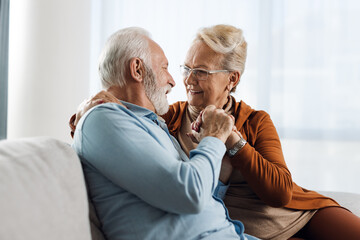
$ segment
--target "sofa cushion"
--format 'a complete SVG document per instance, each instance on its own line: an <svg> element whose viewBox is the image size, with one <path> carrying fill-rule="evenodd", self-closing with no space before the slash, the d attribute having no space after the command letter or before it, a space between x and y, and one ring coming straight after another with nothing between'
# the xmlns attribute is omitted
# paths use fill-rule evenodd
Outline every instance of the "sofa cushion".
<svg viewBox="0 0 360 240"><path fill-rule="evenodd" d="M86 240L91 240L87 195L81 165L77 155L69 145L54 139L42 137L16 140L6 140L0 141L0 235L0 239L21 240L19 239Z"/></svg>

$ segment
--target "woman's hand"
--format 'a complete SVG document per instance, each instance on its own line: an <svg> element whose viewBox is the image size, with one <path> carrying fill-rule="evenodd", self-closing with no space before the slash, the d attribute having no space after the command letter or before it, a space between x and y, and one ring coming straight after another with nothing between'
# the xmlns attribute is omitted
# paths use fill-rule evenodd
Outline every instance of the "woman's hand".
<svg viewBox="0 0 360 240"><path fill-rule="evenodd" d="M241 133L236 129L236 126L234 126L232 132L225 143L227 150L231 149L242 137Z"/></svg>
<svg viewBox="0 0 360 240"><path fill-rule="evenodd" d="M71 131L70 133L73 138L74 135L74 131L75 133L76 126L81 117L90 109L95 106L103 103L112 102L119 104L125 107L117 98L110 93L106 91L103 90L98 93L94 96L88 99L85 99L79 106L77 110L76 114L72 115L72 116L69 121L69 124Z"/></svg>
<svg viewBox="0 0 360 240"><path fill-rule="evenodd" d="M121 105L124 106L117 98L108 92L103 90L104 91L101 91L94 96L89 99L85 99L79 106L76 113L76 117L74 121L74 125L76 126L81 117L90 109L100 104L101 104L109 102L113 102Z"/></svg>

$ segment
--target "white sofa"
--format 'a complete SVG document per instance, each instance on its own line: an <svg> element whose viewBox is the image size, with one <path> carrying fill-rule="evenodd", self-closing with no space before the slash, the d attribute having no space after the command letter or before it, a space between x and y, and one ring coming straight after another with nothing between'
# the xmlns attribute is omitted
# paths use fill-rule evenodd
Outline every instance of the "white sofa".
<svg viewBox="0 0 360 240"><path fill-rule="evenodd" d="M96 227L90 227L88 199L80 161L75 151L66 143L46 137L39 137L17 140L0 140L0 240L7 240L103 240L104 238ZM97 219L92 213L92 223L96 223Z"/></svg>
<svg viewBox="0 0 360 240"><path fill-rule="evenodd" d="M85 183L79 159L69 144L53 139L45 137L39 137L15 140L0 140L0 239L9 240L84 240L104 240L105 238L97 227L100 225L92 205L88 203ZM341 204L360 216L360 195L348 193L329 193L324 193L333 197Z"/></svg>

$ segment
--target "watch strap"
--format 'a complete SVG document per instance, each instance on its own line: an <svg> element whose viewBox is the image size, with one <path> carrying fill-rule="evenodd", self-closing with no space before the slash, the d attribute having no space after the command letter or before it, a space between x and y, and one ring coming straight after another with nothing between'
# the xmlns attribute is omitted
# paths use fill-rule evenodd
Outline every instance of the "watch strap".
<svg viewBox="0 0 360 240"><path fill-rule="evenodd" d="M245 139L241 138L240 139L237 143L234 144L234 145L231 149L227 150L227 155L230 157L232 157L240 150L246 145L247 141Z"/></svg>

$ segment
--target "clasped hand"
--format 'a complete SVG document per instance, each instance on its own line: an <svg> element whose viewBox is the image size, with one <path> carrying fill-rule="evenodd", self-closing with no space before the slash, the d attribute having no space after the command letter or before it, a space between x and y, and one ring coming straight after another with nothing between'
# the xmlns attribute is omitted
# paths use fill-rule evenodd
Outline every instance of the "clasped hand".
<svg viewBox="0 0 360 240"><path fill-rule="evenodd" d="M195 142L200 142L204 137L209 136L215 137L219 139L224 143L225 143L232 132L234 125L235 120L233 116L228 114L222 109L218 109L213 105L209 105L201 112L195 122L192 123L192 129L191 133L186 134Z"/></svg>

